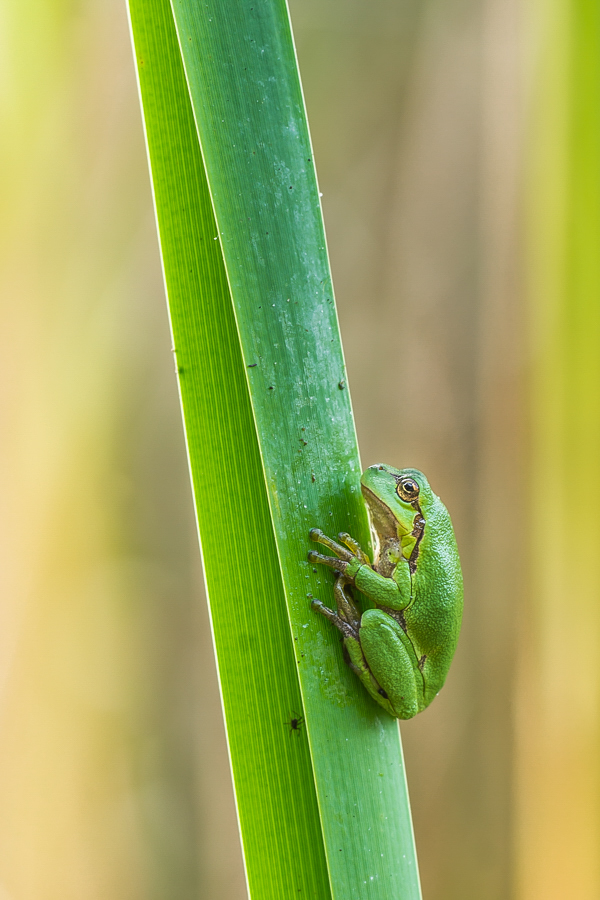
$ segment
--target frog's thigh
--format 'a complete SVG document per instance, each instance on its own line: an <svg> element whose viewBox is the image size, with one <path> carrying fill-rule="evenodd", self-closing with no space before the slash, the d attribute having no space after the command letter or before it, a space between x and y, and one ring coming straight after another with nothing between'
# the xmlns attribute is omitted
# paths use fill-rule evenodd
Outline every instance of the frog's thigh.
<svg viewBox="0 0 600 900"><path fill-rule="evenodd" d="M420 672L415 672L414 662L404 644L401 635L401 628L390 616L380 610L372 609L364 612L361 620L360 635L360 643L370 669L377 681L385 690L397 716L404 719L413 717L419 710L419 685L416 678L422 679Z"/></svg>

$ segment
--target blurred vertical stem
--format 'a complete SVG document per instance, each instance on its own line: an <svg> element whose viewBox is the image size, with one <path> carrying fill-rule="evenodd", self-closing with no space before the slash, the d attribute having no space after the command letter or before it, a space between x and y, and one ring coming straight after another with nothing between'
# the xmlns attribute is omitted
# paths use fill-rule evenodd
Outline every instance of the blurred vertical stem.
<svg viewBox="0 0 600 900"><path fill-rule="evenodd" d="M584 900L600 897L600 757L598 751L600 696L600 518L600 156L600 5L588 0L552 0L532 5L537 60L533 97L528 203L529 289L532 343L532 504L531 508L532 590L531 620L521 651L518 786L519 823L518 896L524 900L572 896Z"/></svg>
<svg viewBox="0 0 600 900"><path fill-rule="evenodd" d="M246 867L251 895L256 898L320 897L418 900L420 892L398 725L375 705L345 666L335 631L309 608L311 595L332 604L331 580L306 563L308 529L316 524L333 533L348 529L367 545L368 527L359 487L360 467L332 289L316 179L287 8L282 0L251 6L238 0L227 3L156 0L129 0L130 11L180 388ZM290 733L289 720L304 711L301 731Z"/></svg>

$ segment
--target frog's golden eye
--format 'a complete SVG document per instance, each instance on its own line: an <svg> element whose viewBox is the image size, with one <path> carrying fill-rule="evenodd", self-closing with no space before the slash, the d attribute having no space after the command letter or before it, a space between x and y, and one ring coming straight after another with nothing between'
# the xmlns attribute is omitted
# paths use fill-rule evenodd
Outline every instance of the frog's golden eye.
<svg viewBox="0 0 600 900"><path fill-rule="evenodd" d="M400 498L408 502L413 502L419 497L419 486L415 480L409 477L405 477L400 480L397 485L397 492Z"/></svg>

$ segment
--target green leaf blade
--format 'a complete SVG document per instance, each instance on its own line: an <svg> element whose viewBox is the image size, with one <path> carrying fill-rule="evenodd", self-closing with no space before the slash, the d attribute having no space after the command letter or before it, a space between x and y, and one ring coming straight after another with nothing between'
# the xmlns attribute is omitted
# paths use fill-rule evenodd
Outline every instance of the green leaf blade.
<svg viewBox="0 0 600 900"><path fill-rule="evenodd" d="M301 703L264 481L235 322L203 169L169 5L158 2L132 2L130 6L177 365L207 584L211 602L211 614L249 885L252 896L269 897L306 896L327 899L330 895L307 741L294 739L285 723ZM258 644L255 635L270 634L275 639Z"/></svg>

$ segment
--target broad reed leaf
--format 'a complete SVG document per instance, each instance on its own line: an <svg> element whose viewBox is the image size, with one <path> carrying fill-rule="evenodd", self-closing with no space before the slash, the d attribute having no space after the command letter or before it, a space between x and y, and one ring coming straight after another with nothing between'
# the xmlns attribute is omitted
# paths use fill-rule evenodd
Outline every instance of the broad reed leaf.
<svg viewBox="0 0 600 900"><path fill-rule="evenodd" d="M368 546L368 525L359 487L360 465L333 296L316 177L287 9L281 0L262 3L175 0L130 0L129 4L180 389L242 839L252 898L320 897L418 900L420 892L398 725L373 703L344 663L338 636L309 606L312 595L332 605L332 580L306 563L309 527L319 526L331 534L347 529ZM299 730L288 724L303 715Z"/></svg>

